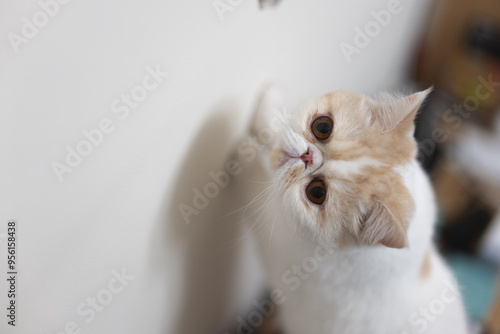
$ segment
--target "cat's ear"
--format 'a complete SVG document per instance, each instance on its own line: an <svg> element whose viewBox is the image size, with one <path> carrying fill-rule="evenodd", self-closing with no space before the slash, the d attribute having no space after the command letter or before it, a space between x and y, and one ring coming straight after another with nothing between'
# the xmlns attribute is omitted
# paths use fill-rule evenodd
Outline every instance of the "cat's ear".
<svg viewBox="0 0 500 334"><path fill-rule="evenodd" d="M363 243L370 245L375 245L380 244L387 247L394 248L403 248L407 246L407 234L408 220L402 215L392 211L383 203L374 199L374 203L369 213L364 217L364 221L362 222L361 237Z"/></svg>
<svg viewBox="0 0 500 334"><path fill-rule="evenodd" d="M414 120L421 105L433 88L431 87L426 90L402 97L397 97L389 95L382 95L378 101L375 104L372 110L372 118L373 122L377 123L383 133L391 131L397 131L412 135L414 131Z"/></svg>

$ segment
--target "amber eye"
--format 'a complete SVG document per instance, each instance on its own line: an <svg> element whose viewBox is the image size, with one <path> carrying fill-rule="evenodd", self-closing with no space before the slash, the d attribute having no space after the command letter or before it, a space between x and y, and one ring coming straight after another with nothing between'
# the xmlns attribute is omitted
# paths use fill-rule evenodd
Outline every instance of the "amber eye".
<svg viewBox="0 0 500 334"><path fill-rule="evenodd" d="M319 179L313 179L309 184L306 189L306 195L307 197L312 203L320 205L325 201L327 191L326 186L323 180Z"/></svg>
<svg viewBox="0 0 500 334"><path fill-rule="evenodd" d="M330 136L332 132L333 126L333 121L330 117L326 116L320 116L312 123L311 128L312 133L313 133L317 140L322 141L323 141L327 140Z"/></svg>

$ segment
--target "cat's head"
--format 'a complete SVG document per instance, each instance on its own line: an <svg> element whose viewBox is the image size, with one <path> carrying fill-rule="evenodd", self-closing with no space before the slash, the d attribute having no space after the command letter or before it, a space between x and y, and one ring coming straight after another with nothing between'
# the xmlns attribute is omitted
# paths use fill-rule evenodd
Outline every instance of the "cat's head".
<svg viewBox="0 0 500 334"><path fill-rule="evenodd" d="M343 91L333 92L303 105L287 120L270 152L269 163L275 174L275 178L279 193L283 195L283 204L287 212L291 212L298 227L313 234L334 247L353 245L382 245L394 248L406 247L408 224L414 212L414 202L401 176L401 169L413 162L417 152L417 146L413 137L415 116L421 104L430 90L411 95L398 97L386 95L377 100Z"/></svg>

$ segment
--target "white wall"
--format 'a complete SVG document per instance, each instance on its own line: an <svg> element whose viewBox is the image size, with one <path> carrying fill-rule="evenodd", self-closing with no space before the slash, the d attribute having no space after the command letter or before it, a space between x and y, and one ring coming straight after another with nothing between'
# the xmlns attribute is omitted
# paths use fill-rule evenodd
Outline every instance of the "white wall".
<svg viewBox="0 0 500 334"><path fill-rule="evenodd" d="M7 220L16 219L19 223L17 330L6 325L5 311L1 311L0 333L59 333L73 321L86 333L206 333L244 309L246 299L255 298L259 277L246 262L248 258L241 249L245 242L228 249L227 245L238 239L239 229L230 224L204 219L216 209L215 203L189 225L184 223L177 208L180 203L192 200L192 187L203 186L208 179L208 172L220 170L231 148L242 135L258 90L268 80L281 83L286 89L287 104L290 109L303 99L339 88L368 93L402 87L406 68L428 9L429 1L401 0L402 11L348 64L338 46L342 41L352 43L356 26L363 27L371 20L370 11L387 8L387 0L339 1L313 1L285 0L276 8L260 11L256 0L246 0L220 20L211 1L179 1L73 0L64 6L16 53L8 38L10 32L21 34L23 16L30 20L40 9L36 0L3 0L0 5L0 233L6 233ZM52 167L54 161L64 163L67 144L73 148L84 138L82 130L96 128L104 118L109 118L115 127L72 172L64 175L60 183ZM123 120L111 108L112 102L141 83L149 67L158 66L170 75ZM77 314L76 309L90 297L105 297L114 269L136 277L92 320ZM1 268L6 272L6 242L4 234L0 244ZM0 281L0 305L6 305L7 283ZM234 205L230 198L218 202ZM236 269L242 263L246 273Z"/></svg>

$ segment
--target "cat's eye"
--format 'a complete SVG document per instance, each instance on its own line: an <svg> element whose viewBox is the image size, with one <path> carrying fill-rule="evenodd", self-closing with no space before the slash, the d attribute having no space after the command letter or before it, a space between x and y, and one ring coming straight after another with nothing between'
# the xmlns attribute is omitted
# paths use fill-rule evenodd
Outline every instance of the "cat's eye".
<svg viewBox="0 0 500 334"><path fill-rule="evenodd" d="M311 126L311 130L316 139L320 141L324 141L328 139L331 135L333 128L333 121L330 117L326 116L321 116L317 118L316 118L312 124Z"/></svg>
<svg viewBox="0 0 500 334"><path fill-rule="evenodd" d="M326 185L323 180L319 179L313 179L309 184L306 189L306 195L307 197L312 203L320 205L324 202L326 198L327 190Z"/></svg>

